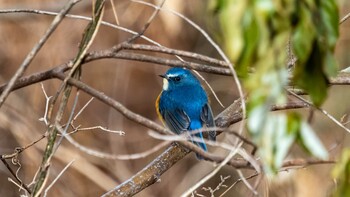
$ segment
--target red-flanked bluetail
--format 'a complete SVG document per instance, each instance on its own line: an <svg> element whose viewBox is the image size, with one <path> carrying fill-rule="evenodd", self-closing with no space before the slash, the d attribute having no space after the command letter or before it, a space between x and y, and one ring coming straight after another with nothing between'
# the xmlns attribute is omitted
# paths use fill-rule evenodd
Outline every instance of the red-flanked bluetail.
<svg viewBox="0 0 350 197"><path fill-rule="evenodd" d="M197 145L205 151L207 151L207 147L203 140L203 133L197 131L206 128L214 128L215 125L211 108L208 102L208 96L197 78L188 70L183 68L176 67L168 70L164 75L160 75L163 79L163 89L156 101L156 109L161 120L170 130L176 134L181 134L187 131L191 139L191 137L195 136L201 140L199 141L190 140ZM207 131L209 140L216 141L216 133L214 129L210 131ZM198 159L202 159L201 155L196 154ZM190 132L194 130L198 130L193 134Z"/></svg>

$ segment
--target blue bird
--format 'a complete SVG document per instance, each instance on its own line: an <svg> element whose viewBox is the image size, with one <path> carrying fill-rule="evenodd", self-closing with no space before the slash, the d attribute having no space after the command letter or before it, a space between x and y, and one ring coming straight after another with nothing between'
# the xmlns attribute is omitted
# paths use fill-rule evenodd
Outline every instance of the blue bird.
<svg viewBox="0 0 350 197"><path fill-rule="evenodd" d="M208 102L208 96L198 80L189 70L179 67L175 67L168 70L164 75L160 75L163 79L163 89L156 101L156 108L158 115L162 121L170 130L176 134L181 134L188 131L190 136L195 136L201 139L203 141L198 142L193 140L190 140L205 151L207 151L207 147L203 140L203 135L201 131L191 135L191 131L195 130L199 130L204 127L213 128L215 125L212 112ZM216 130L207 132L209 140L216 141ZM198 159L203 159L200 155L196 154Z"/></svg>

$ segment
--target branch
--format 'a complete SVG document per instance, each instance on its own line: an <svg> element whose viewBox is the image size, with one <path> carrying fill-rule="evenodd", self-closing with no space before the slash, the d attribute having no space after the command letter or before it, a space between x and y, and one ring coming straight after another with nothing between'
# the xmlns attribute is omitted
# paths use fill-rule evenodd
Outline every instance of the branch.
<svg viewBox="0 0 350 197"><path fill-rule="evenodd" d="M156 182L162 174L166 171L172 166L186 156L189 152L185 147L181 146L175 144L171 146L160 155L143 169L136 174L128 180L103 195L103 196L107 197L120 196L130 196L134 195L149 186ZM241 106L239 102L235 102L217 116L215 120L215 124L219 127L224 128L234 123L236 123L242 120L242 114L240 110L237 110L237 106ZM235 166L238 168L250 168L246 161L242 160L241 166ZM233 160L237 165L237 160ZM293 103L294 108L296 103ZM305 106L304 104L299 106ZM219 163L219 160L215 161ZM231 162L232 165L232 159Z"/></svg>
<svg viewBox="0 0 350 197"><path fill-rule="evenodd" d="M49 124L48 131L49 135L42 160L39 170L35 179L35 183L33 191L33 196L37 197L41 195L43 189L47 181L51 163L51 159L57 149L55 146L56 139L58 132L57 126L61 121L70 96L72 90L72 86L64 84L71 77L75 78L80 79L81 67L81 63L86 53L93 41L98 30L98 28L102 18L104 7L104 0L96 0L94 10L93 9L94 20L89 23L84 33L80 44L78 53L77 53L68 75L63 81L61 87L53 98L49 108L47 117L51 120L51 114L55 103L57 98L63 88L63 93L59 107L58 111L55 116L54 123ZM71 0L66 7L70 7L68 10L78 1L76 0ZM72 112L69 121L73 118L74 109ZM69 122L67 124L67 129L69 126ZM59 146L60 141L56 145Z"/></svg>
<svg viewBox="0 0 350 197"><path fill-rule="evenodd" d="M55 78L55 75L58 73L62 73L70 69L68 66L69 63L65 64L63 64L52 69L47 70L45 71L34 73L28 76L23 77L17 80L13 86L11 90L12 91L25 87L44 81ZM9 83L7 83L0 86L0 93L2 93L8 84Z"/></svg>
<svg viewBox="0 0 350 197"><path fill-rule="evenodd" d="M4 102L9 94L13 86L19 77L21 77L27 68L41 48L63 19L64 17L74 5L80 1L81 0L71 0L71 1L67 3L57 16L56 16L47 30L36 45L35 45L22 63L19 68L11 79L2 93L1 92L0 99L0 108Z"/></svg>
<svg viewBox="0 0 350 197"><path fill-rule="evenodd" d="M114 54L113 49L109 49L100 51L88 53L82 63L83 64L89 63L89 62L107 58L123 59L154 63L164 66L181 66L209 73L225 75L230 75L230 71L226 68L217 68L212 66L206 65L190 62L184 63L180 61L163 58L158 58L160 57L139 54L135 54L123 52L115 53ZM53 78L57 78L57 75L67 71L73 60L71 60L64 64L55 67L55 68L40 72L34 73L28 76L23 77L17 80L13 86L11 91L15 90ZM190 56L194 59L204 61L200 54L195 53L176 50L171 49L168 51L166 47L160 47L158 48L154 46L150 47L147 45L141 45L129 44L130 48L139 48L137 47L146 48L150 48L150 50L159 51L164 51L170 52L175 55L179 55L182 53L187 54L183 56ZM329 84L332 85L350 85L350 74L340 72L337 77L331 78ZM0 85L0 93L3 92L8 83ZM220 62L220 60L215 59L209 61L213 61ZM302 94L306 94L304 92L300 91ZM208 56L204 56L204 58Z"/></svg>
<svg viewBox="0 0 350 197"><path fill-rule="evenodd" d="M171 66L173 67L180 66L200 71L216 74L231 76L231 72L229 68L220 68L198 63L190 62L183 62L179 60L175 60L147 55L134 53L122 52L117 52L117 53L112 50L103 50L105 51L93 52L89 53L85 60L86 62L84 63L96 60L110 58L121 59L138 61L158 64L164 66Z"/></svg>
<svg viewBox="0 0 350 197"><path fill-rule="evenodd" d="M151 178L156 174L158 177L174 164L185 156L189 151L181 146L173 145L167 149L164 153L142 170L134 177L129 180L133 180L133 178L139 178L136 176L145 173L149 175L145 178L149 178L147 182L143 183L144 187L148 186L154 183L158 179L156 178ZM114 108L122 113L126 117L156 131L162 131L167 132L164 128L157 124L152 121L132 112L122 105L111 98L96 90L89 87L85 84L77 80L69 79L68 84L72 85L82 90L92 96L98 99L104 103ZM44 80L50 78L57 78L63 80L66 78L63 72L68 68L64 65L45 72L37 73L19 80L16 88L24 87L28 85L33 84L33 81L37 81ZM242 120L242 116L240 108L240 102L236 101L223 112L216 118L216 126L223 128ZM294 108L305 107L305 104L296 102L289 105L291 106L276 106L272 107L272 110L277 110L288 109L288 107ZM152 166L158 166L166 161L161 159L167 159L168 162L165 167L158 170L152 168ZM125 187L130 184L128 181L118 187L119 188ZM151 169L150 168L154 169L154 174L149 173ZM118 191L117 189L110 192L112 193ZM136 193L142 190L137 191L133 191ZM46 75L42 74L45 73ZM215 159L212 160L216 161Z"/></svg>
<svg viewBox="0 0 350 197"><path fill-rule="evenodd" d="M346 14L340 21L339 24L341 24L346 21L346 20L350 18L350 13Z"/></svg>
<svg viewBox="0 0 350 197"><path fill-rule="evenodd" d="M168 130L156 123L142 116L131 111L127 108L125 106L104 94L104 93L92 88L80 81L71 78L66 82L69 84L74 86L92 96L109 106L120 112L122 114L127 118L138 123L156 131L158 131L164 134L168 134L169 132ZM62 73L55 73L53 77L63 80L65 79L65 75Z"/></svg>
<svg viewBox="0 0 350 197"><path fill-rule="evenodd" d="M21 187L23 187L28 194L31 194L32 193L30 189L27 187L28 186L21 181L23 180L20 180L16 174L9 165L5 159L1 157L1 160L6 167L15 179L17 180Z"/></svg>
<svg viewBox="0 0 350 197"><path fill-rule="evenodd" d="M133 44L125 43L121 45L122 50L123 49L130 50L147 51L163 53L172 55L176 55L180 56L194 59L218 66L224 67L228 67L228 65L226 62L213 58L203 55L191 52L173 49L165 47L149 45L139 44Z"/></svg>
<svg viewBox="0 0 350 197"><path fill-rule="evenodd" d="M331 78L329 84L332 85L349 85L350 83L350 74L345 72L339 72L337 77Z"/></svg>

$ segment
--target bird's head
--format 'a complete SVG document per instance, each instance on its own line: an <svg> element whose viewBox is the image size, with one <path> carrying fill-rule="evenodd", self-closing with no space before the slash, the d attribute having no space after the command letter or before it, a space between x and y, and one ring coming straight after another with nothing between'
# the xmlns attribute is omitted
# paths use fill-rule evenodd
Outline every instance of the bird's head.
<svg viewBox="0 0 350 197"><path fill-rule="evenodd" d="M183 87L185 86L200 85L200 83L196 77L188 70L183 68L177 67L175 67L170 69L163 75L158 75L163 78L163 90L165 91L170 90L174 90L172 89Z"/></svg>

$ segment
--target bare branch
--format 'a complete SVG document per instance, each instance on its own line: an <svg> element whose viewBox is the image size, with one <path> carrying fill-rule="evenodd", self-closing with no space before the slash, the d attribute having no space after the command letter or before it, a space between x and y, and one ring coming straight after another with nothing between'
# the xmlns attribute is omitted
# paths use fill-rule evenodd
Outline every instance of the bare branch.
<svg viewBox="0 0 350 197"><path fill-rule="evenodd" d="M68 70L68 64L63 64L51 69L45 71L39 72L38 72L22 78L18 79L11 90L12 91L31 85L36 84L36 83L45 81L49 79L56 78L53 76L57 73L62 73ZM6 87L7 87L8 83L7 83L0 86L0 92L3 92Z"/></svg>
<svg viewBox="0 0 350 197"><path fill-rule="evenodd" d="M288 90L287 91L291 94L298 99L306 103L307 105L311 106L316 109L323 113L323 114L336 124L342 128L346 131L350 133L350 129L349 129L345 126L339 121L331 115L325 110L319 107L314 106L311 102L296 94Z"/></svg>
<svg viewBox="0 0 350 197"><path fill-rule="evenodd" d="M124 52L120 52L116 53L112 50L104 50L106 51L93 52L89 53L85 60L86 62L90 62L90 61L102 59L111 58L130 60L145 62L158 64L164 66L168 66L177 67L179 66L200 71L216 74L225 75L231 75L231 71L227 68L220 68L202 64L195 63L193 62L188 62L184 63L184 62L178 60L174 60L163 58L157 57L141 54Z"/></svg>
<svg viewBox="0 0 350 197"><path fill-rule="evenodd" d="M213 189L210 187L207 188L203 187L202 190L207 191L209 191L211 197L215 197L214 193L217 191L218 191L222 188L227 188L227 185L224 184L227 179L231 178L231 176L230 175L223 177L221 174L220 177L221 182Z"/></svg>
<svg viewBox="0 0 350 197"><path fill-rule="evenodd" d="M21 188L24 188L26 192L28 192L30 194L32 193L30 189L22 182L23 181L19 179L17 175L12 169L7 162L2 156L1 159L1 160L5 166L16 180L18 180L16 181L20 184Z"/></svg>
<svg viewBox="0 0 350 197"><path fill-rule="evenodd" d="M26 13L43 15L54 16L58 15L59 13L49 11L32 9L2 9L4 10L0 10L0 14L13 13ZM123 31L134 35L139 34L136 32L118 25L115 25L111 23L109 23L105 21L101 21L101 24L109 27ZM82 20L91 21L94 20L90 17L83 16L70 14L67 14L65 17L73 19L77 19ZM144 39L149 42L158 46L162 46L160 44L153 40L143 35L139 36L143 39Z"/></svg>
<svg viewBox="0 0 350 197"><path fill-rule="evenodd" d="M104 93L98 91L92 88L80 81L71 78L67 81L68 83L69 84L74 86L80 89L88 94L92 96L111 107L115 109L121 113L127 118L131 120L137 120L137 122L151 129L167 134L171 133L170 131L150 120L142 116L131 111L125 107L125 106L104 94ZM56 77L61 80L65 80L65 75L62 73L55 73L55 77Z"/></svg>
<svg viewBox="0 0 350 197"><path fill-rule="evenodd" d="M255 195L258 195L257 191L253 188L253 187L247 180L243 175L243 173L239 170L237 170L238 175L239 173L240 178L242 181L250 191L253 191L251 192ZM262 172L256 172L260 174Z"/></svg>
<svg viewBox="0 0 350 197"><path fill-rule="evenodd" d="M44 197L46 197L48 192L51 188L58 180L63 174L75 161L75 159L72 160L72 161L68 163L56 177L51 183L45 190L44 195Z"/></svg>
<svg viewBox="0 0 350 197"><path fill-rule="evenodd" d="M137 44L123 43L121 46L123 49L141 51L147 51L163 53L173 55L179 55L177 56L185 57L198 60L209 64L214 65L221 67L228 67L227 63L223 61L203 55L191 52L173 49L161 46L155 46L149 45Z"/></svg>
<svg viewBox="0 0 350 197"><path fill-rule="evenodd" d="M144 158L152 154L169 145L171 143L166 141L159 144L146 151L139 153L129 154L123 155L119 155L106 153L89 148L80 144L71 137L67 135L63 136L74 146L81 151L89 155L105 159L118 160L132 160ZM59 128L59 130L63 132L62 128Z"/></svg>
<svg viewBox="0 0 350 197"><path fill-rule="evenodd" d="M346 21L346 20L350 18L350 13L346 14L340 21L339 24L341 24Z"/></svg>
<svg viewBox="0 0 350 197"><path fill-rule="evenodd" d="M110 0L111 5L115 19L116 20L116 24L119 25L119 21L116 9L116 5L115 7L113 0Z"/></svg>
<svg viewBox="0 0 350 197"><path fill-rule="evenodd" d="M39 121L43 121L47 127L49 124L47 116L49 106L50 100L52 97L53 96L48 97L44 87L43 84L44 83L41 83L41 87L45 97L46 102L45 106L45 110L44 115L43 117L39 119Z"/></svg>
<svg viewBox="0 0 350 197"><path fill-rule="evenodd" d="M229 153L223 161L211 172L200 180L190 188L181 195L181 197L186 197L188 196L200 186L203 184L219 172L219 170L229 162L233 157L237 153L238 149L235 149L230 152ZM239 148L241 146L240 143L237 147ZM241 143L242 145L242 142Z"/></svg>
<svg viewBox="0 0 350 197"><path fill-rule="evenodd" d="M38 43L37 43L26 57L25 59L9 82L4 90L0 96L0 108L6 99L11 90L18 78L22 76L25 71L36 55L47 40L57 27L63 19L64 17L74 5L80 1L81 0L71 0L70 2L65 5L65 6L60 12L54 19L49 27L45 33L41 38Z"/></svg>
<svg viewBox="0 0 350 197"><path fill-rule="evenodd" d="M58 146L54 147L56 139L58 132L56 125L58 125L62 118L70 96L72 88L72 86L68 85L66 87L66 81L71 77L80 79L80 66L83 59L89 47L93 41L99 26L103 14L104 6L104 0L99 0L101 1L96 1L97 7L92 11L96 14L93 21L90 22L84 32L82 39L80 43L79 50L73 62L72 67L67 77L63 81L62 85L53 98L48 111L48 118L51 119L52 110L55 103L63 88L63 95L59 107L58 111L56 114L53 125L50 126L48 130L49 135L48 139L40 167L39 168L38 175L36 178L34 187L33 192L34 197L40 196L45 185L47 181L49 172L51 159L57 149ZM72 112L70 116L70 121L72 120L74 112ZM67 130L68 128L69 122L67 125Z"/></svg>
<svg viewBox="0 0 350 197"><path fill-rule="evenodd" d="M243 178L239 178L239 179L232 184L227 190L220 195L220 197L224 196L231 188L232 190L232 186L233 188L237 183L241 182ZM244 179L248 180L249 179L253 178L259 175L259 173L255 173L247 177L244 177Z"/></svg>
<svg viewBox="0 0 350 197"><path fill-rule="evenodd" d="M143 27L141 31L137 34L133 36L126 41L127 43L131 43L132 42L142 35L143 35L150 25L155 17L156 17L159 12L161 7L164 5L165 1L166 0L162 0L159 6L160 7L157 7L148 20Z"/></svg>
<svg viewBox="0 0 350 197"><path fill-rule="evenodd" d="M72 121L72 123L76 120L78 116L82 113L89 104L93 101L94 97L92 97L79 111L74 117Z"/></svg>
<svg viewBox="0 0 350 197"><path fill-rule="evenodd" d="M73 126L73 130L74 129L72 132L68 132L67 135L70 135L76 133L80 131L90 131L95 129L99 129L106 132L116 134L123 136L125 135L125 132L123 131L113 130L105 128L101 126L85 127L86 128L76 127Z"/></svg>
<svg viewBox="0 0 350 197"><path fill-rule="evenodd" d="M188 154L190 152L185 148L177 144L173 144L170 147L150 163L128 180L116 187L111 190L102 196L107 197L107 196L111 197L113 196L117 197L126 196L132 196L159 180L160 176L166 171Z"/></svg>

